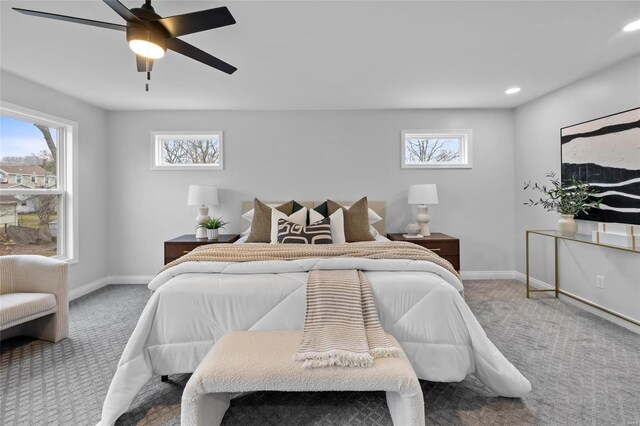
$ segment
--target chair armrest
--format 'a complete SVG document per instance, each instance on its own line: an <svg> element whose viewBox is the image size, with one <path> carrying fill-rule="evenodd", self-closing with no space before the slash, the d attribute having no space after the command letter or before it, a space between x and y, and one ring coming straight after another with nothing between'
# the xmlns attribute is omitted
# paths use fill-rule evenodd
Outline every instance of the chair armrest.
<svg viewBox="0 0 640 426"><path fill-rule="evenodd" d="M68 288L67 281L68 265L66 262L41 256L33 255L21 255L19 256L7 256L12 268L12 292L20 292L51 293L55 294L58 304L62 303L66 304L68 297Z"/></svg>

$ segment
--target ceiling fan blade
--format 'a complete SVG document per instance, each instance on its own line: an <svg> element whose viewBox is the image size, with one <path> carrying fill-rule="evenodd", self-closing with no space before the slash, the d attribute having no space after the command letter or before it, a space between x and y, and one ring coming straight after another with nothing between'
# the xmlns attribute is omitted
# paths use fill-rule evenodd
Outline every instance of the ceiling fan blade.
<svg viewBox="0 0 640 426"><path fill-rule="evenodd" d="M128 22L137 23L144 23L135 15L125 6L117 0L102 0L124 19Z"/></svg>
<svg viewBox="0 0 640 426"><path fill-rule="evenodd" d="M237 23L229 11L227 7L219 7L185 14L172 16L163 18L154 22L160 22L174 38L184 35L234 24Z"/></svg>
<svg viewBox="0 0 640 426"><path fill-rule="evenodd" d="M215 68L228 74L234 73L237 69L237 68L181 40L176 38L166 40L167 48L200 62Z"/></svg>
<svg viewBox="0 0 640 426"><path fill-rule="evenodd" d="M115 30L126 31L126 26L122 25L99 21L56 14L32 10L23 9L19 8L13 8L13 10L28 15L57 20L70 22L92 26Z"/></svg>
<svg viewBox="0 0 640 426"><path fill-rule="evenodd" d="M136 59L137 69L138 72L151 72L153 67L153 59L142 57L144 56L136 55ZM146 66L148 60L149 65L149 69Z"/></svg>

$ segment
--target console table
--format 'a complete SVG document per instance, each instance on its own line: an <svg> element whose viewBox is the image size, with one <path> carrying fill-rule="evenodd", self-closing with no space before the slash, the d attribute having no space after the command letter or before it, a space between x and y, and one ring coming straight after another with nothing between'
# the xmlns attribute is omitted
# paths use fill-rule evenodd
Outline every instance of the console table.
<svg viewBox="0 0 640 426"><path fill-rule="evenodd" d="M640 254L640 250L635 250L631 248L600 243L592 241L592 236L584 234L577 234L573 236L563 235L559 231L549 230L526 230L526 290L527 298L530 298L530 293L537 292L554 292L556 299L561 294L600 310L636 325L640 326L640 322L617 312L608 309L602 306L576 295L561 289L559 282L558 253L558 241L563 240L592 245L599 246L604 248L625 251ZM529 234L533 234L554 239L554 257L555 279L554 288L548 289L530 289L530 283L529 254Z"/></svg>

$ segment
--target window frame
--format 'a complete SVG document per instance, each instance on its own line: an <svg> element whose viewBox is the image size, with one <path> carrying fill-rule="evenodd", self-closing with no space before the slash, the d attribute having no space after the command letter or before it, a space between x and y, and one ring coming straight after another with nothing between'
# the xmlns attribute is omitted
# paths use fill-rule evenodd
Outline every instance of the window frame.
<svg viewBox="0 0 640 426"><path fill-rule="evenodd" d="M151 149L151 170L207 170L214 170L219 171L224 170L224 150L223 131L152 131L150 135ZM219 146L219 165L211 164L188 164L170 165L162 163L164 145L162 138L198 137L203 138L210 138L218 136Z"/></svg>
<svg viewBox="0 0 640 426"><path fill-rule="evenodd" d="M58 152L56 180L57 189L0 189L0 193L4 195L58 195L57 218L57 250L60 254L50 257L72 264L79 262L78 205L78 166L77 151L78 123L74 121L48 114L4 101L0 101L0 115L19 120L43 125L59 129L57 134Z"/></svg>
<svg viewBox="0 0 640 426"><path fill-rule="evenodd" d="M468 169L472 168L472 138L473 134L472 129L448 129L444 130L401 130L401 169ZM431 139L438 138L460 138L460 152L461 162L457 163L406 163L406 142L407 136L412 136L415 135Z"/></svg>

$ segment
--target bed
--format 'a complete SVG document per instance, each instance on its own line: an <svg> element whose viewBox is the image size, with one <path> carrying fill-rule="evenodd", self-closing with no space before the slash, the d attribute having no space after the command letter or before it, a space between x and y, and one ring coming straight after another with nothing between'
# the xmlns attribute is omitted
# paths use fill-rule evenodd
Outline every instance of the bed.
<svg viewBox="0 0 640 426"><path fill-rule="evenodd" d="M462 283L457 274L435 263L422 260L349 258L351 257L242 262L214 261L185 262L162 271L148 285L154 292L143 312L124 350L104 403L101 424L112 425L127 409L144 384L155 375L183 374L193 372L215 342L227 332L242 330L300 330L303 326L305 311L305 285L309 271L319 269L357 269L365 271L370 282L382 327L399 341L420 379L442 382L459 382L472 373L496 395L519 398L530 391L531 384L493 345L464 301ZM384 202L370 202L368 206L384 219ZM380 233L384 228L384 222L373 225ZM384 244L386 237L377 234L376 241ZM252 206L248 203L243 203L243 214ZM314 202L300 203L311 208Z"/></svg>

